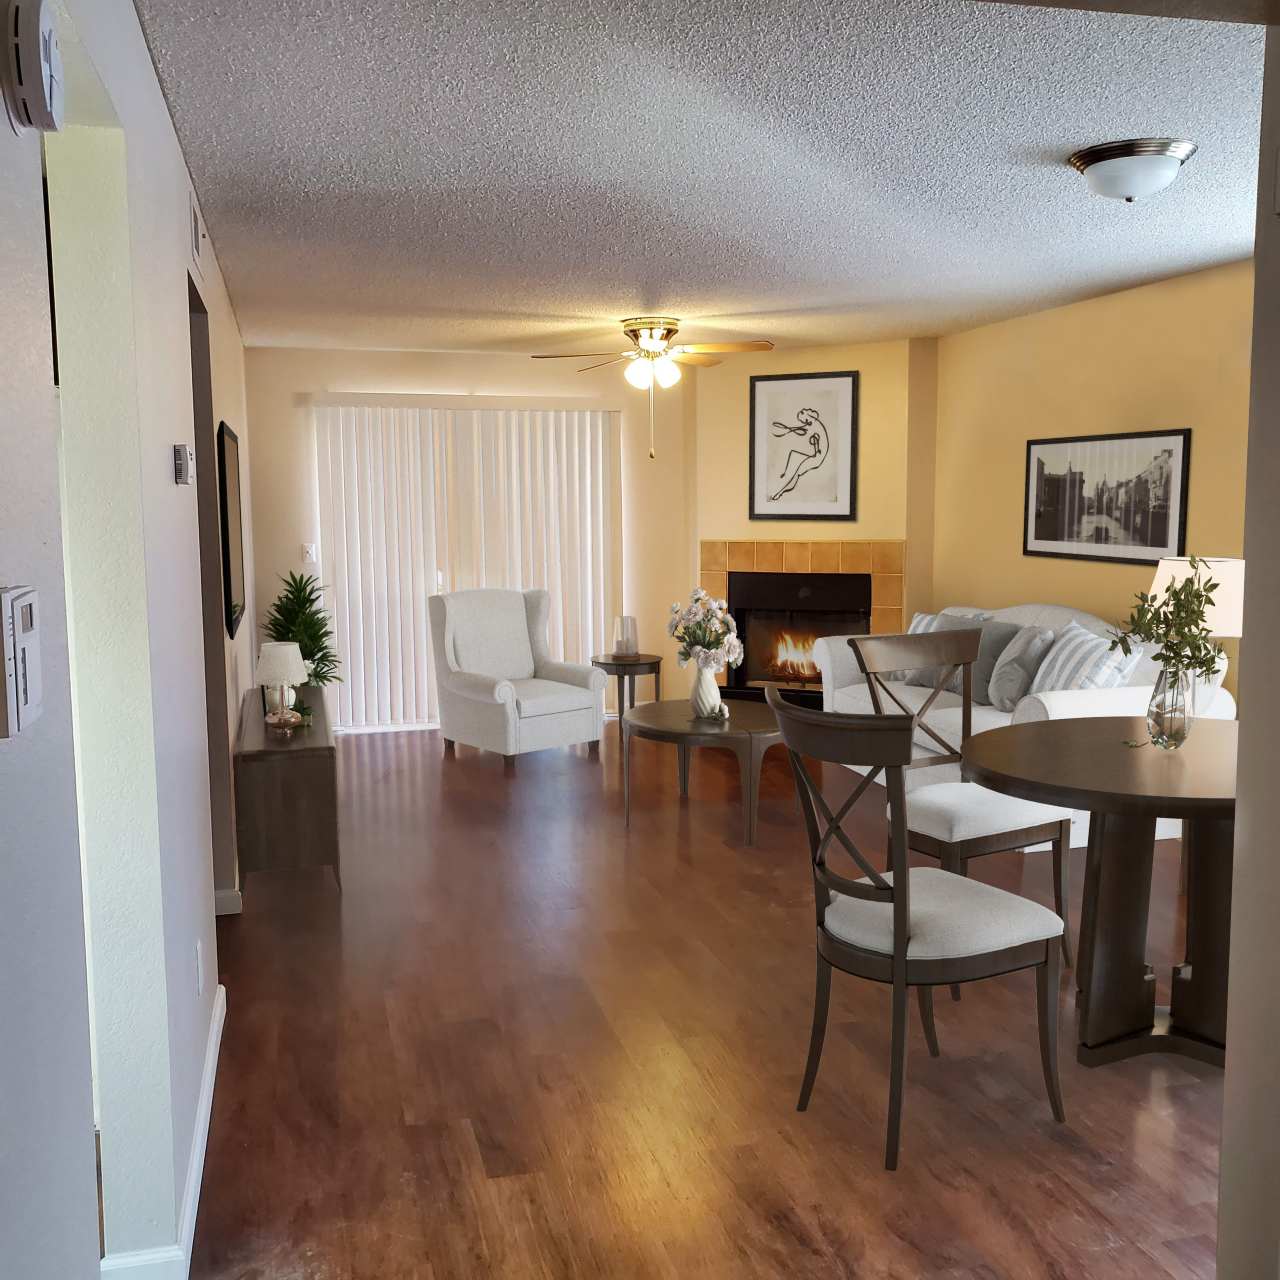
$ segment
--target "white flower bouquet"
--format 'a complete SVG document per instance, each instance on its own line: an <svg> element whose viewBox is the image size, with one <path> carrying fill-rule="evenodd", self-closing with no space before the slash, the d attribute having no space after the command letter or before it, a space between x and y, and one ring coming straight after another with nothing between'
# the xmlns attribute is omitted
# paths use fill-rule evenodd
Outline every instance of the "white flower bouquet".
<svg viewBox="0 0 1280 1280"><path fill-rule="evenodd" d="M729 666L737 667L743 661L744 651L733 616L728 613L726 601L714 599L699 586L692 591L688 605L672 604L667 633L681 643L677 658L682 667L692 663L701 671L717 673Z"/></svg>

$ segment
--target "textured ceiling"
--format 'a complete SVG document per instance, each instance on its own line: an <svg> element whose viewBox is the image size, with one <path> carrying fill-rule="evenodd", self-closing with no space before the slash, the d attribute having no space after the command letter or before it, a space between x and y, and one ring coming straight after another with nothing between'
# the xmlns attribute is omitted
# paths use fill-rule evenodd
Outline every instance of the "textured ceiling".
<svg viewBox="0 0 1280 1280"><path fill-rule="evenodd" d="M136 0L248 344L531 350L612 344L618 318L650 310L684 316L687 339L759 335L790 343L933 334L1251 254L1263 51L1261 28L944 0L795 0L747 5L738 0L481 0L433 4L402 0ZM1202 148L1168 193L1134 206L1094 198L1063 160L1077 146L1150 133L1190 137Z"/></svg>

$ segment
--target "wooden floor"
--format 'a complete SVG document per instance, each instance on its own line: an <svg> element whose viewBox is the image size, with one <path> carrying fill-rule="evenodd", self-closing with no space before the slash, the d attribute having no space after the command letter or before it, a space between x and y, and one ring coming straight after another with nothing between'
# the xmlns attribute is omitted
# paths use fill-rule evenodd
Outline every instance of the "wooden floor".
<svg viewBox="0 0 1280 1280"><path fill-rule="evenodd" d="M811 882L784 754L765 762L759 848L742 848L736 765L727 752L694 752L691 801L678 801L672 748L638 740L633 828L623 831L616 726L609 724L600 762L578 749L527 756L507 778L500 758L465 749L446 760L435 732L353 736L340 740L344 896L327 873L252 877L242 916L219 920L219 965L229 1002L191 1275L202 1280L450 1280L456 1277L876 1277L974 1279L1054 1277L1162 1280L1212 1276L1221 1072L1186 1060L1156 1056L1089 1071L1073 1062L1071 973L1064 974L1064 1088L1069 1122L1055 1126L1042 1090L1031 973L966 987L963 1002L937 999L942 1059L928 1058L918 1023L911 1026L901 1171L881 1169L889 1046L887 992L837 974L825 1058L809 1112L793 1111L807 1044L813 977ZM1164 981L1178 934L1176 845L1158 856L1150 955ZM1001 855L974 864L977 876L1050 903L1049 857ZM1072 863L1077 908L1083 854Z"/></svg>

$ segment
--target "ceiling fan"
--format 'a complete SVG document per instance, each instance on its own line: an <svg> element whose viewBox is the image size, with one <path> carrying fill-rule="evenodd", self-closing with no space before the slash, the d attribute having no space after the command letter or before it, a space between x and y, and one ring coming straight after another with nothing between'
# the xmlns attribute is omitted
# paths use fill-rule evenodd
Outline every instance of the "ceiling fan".
<svg viewBox="0 0 1280 1280"><path fill-rule="evenodd" d="M630 384L640 390L648 390L650 397L650 459L655 456L653 434L653 385L666 389L679 382L681 375L680 365L713 366L720 363L719 356L732 353L770 351L775 346L771 340L756 340L713 343L671 344L678 332L680 320L667 316L642 316L622 320L623 332L633 345L630 349L619 352L597 352L548 355L534 355L534 359L576 359L608 357L578 370L584 372L626 361L624 376Z"/></svg>

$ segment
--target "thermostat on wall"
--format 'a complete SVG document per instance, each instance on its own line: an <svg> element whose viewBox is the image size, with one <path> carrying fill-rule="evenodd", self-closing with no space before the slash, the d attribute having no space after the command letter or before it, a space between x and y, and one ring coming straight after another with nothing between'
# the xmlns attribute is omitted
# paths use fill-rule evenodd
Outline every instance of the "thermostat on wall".
<svg viewBox="0 0 1280 1280"><path fill-rule="evenodd" d="M184 444L175 444L173 448L175 485L190 485L194 483L195 477L195 454L191 446Z"/></svg>
<svg viewBox="0 0 1280 1280"><path fill-rule="evenodd" d="M19 134L29 129L47 132L60 130L63 120L64 98L63 68L51 0L0 0L0 5L7 19L4 29L4 56L0 68L5 105L13 131Z"/></svg>

